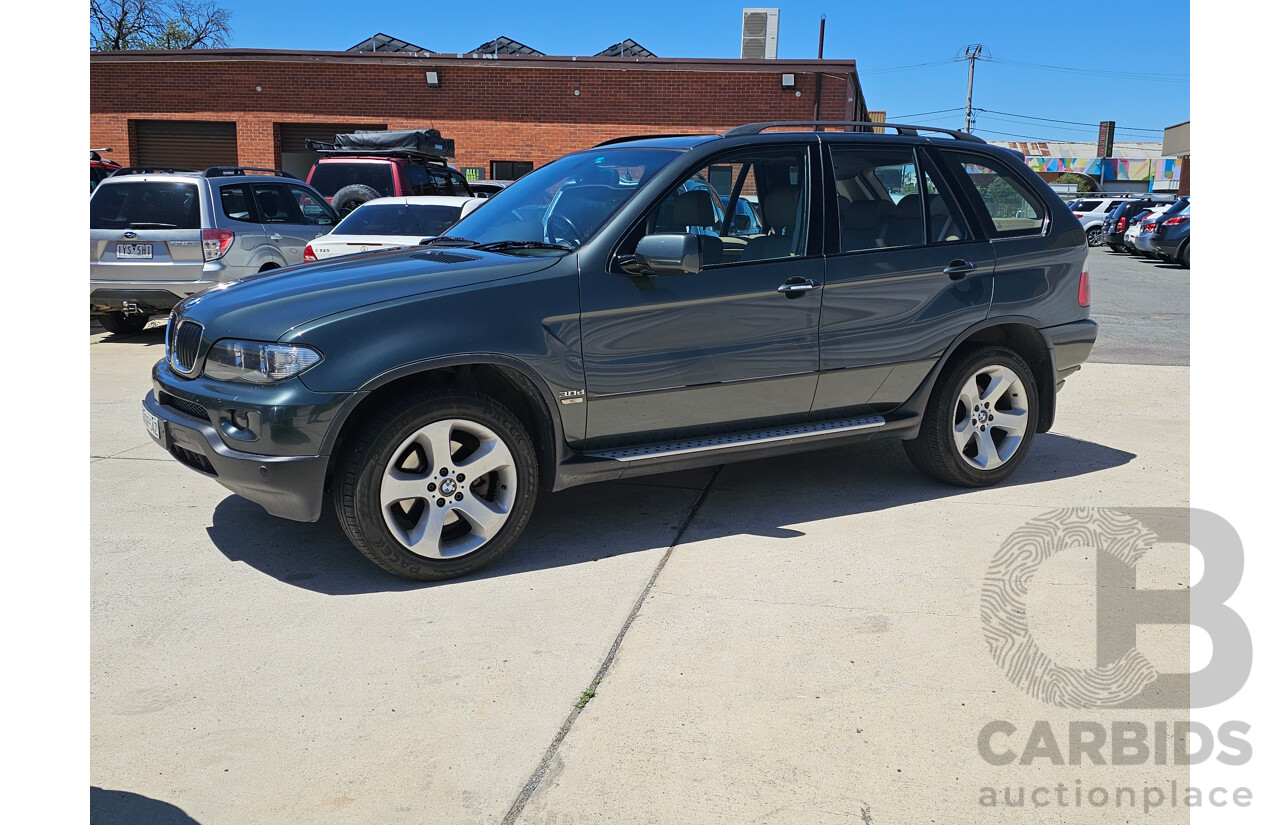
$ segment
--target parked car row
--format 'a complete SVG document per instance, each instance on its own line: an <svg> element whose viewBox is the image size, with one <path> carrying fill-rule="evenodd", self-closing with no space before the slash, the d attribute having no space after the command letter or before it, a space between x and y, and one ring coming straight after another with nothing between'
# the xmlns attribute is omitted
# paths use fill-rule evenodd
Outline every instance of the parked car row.
<svg viewBox="0 0 1280 825"><path fill-rule="evenodd" d="M1107 236L1113 230L1106 225L1107 218L1113 216L1117 209L1123 208L1131 210L1156 204L1172 204L1176 199L1174 195L1150 193L1094 193L1090 195L1079 197L1069 203L1068 207L1079 220L1085 229L1089 246L1099 246L1113 243ZM1120 244L1118 238L1114 243Z"/></svg>
<svg viewBox="0 0 1280 825"><path fill-rule="evenodd" d="M1103 223L1103 239L1113 251L1160 259L1189 268L1190 254L1189 222L1190 218L1190 200L1189 195L1171 203L1163 203L1134 201L1116 206Z"/></svg>

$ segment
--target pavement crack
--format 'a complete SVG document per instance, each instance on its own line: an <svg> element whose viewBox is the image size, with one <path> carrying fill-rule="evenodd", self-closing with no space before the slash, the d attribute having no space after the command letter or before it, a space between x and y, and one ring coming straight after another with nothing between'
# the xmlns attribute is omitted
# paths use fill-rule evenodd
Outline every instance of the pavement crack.
<svg viewBox="0 0 1280 825"><path fill-rule="evenodd" d="M659 576L693 520L700 511L723 467L715 466L711 475L678 528L676 534L639 595L593 679L572 708L565 721L555 735L539 763L503 819L501 825L513 825L521 815L527 803L548 772L562 742L608 672L626 634L654 587Z"/></svg>

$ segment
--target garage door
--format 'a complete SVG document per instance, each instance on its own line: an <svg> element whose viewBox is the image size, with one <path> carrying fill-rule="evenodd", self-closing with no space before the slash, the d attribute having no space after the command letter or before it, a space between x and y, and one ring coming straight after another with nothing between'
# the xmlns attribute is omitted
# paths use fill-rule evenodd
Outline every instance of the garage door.
<svg viewBox="0 0 1280 825"><path fill-rule="evenodd" d="M319 155L306 147L305 139L313 139L329 143L333 142L337 134L351 133L360 130L385 130L387 124L321 123L296 124L292 123L279 123L278 127L279 131L279 147L282 169L302 179L306 178L313 164Z"/></svg>
<svg viewBox="0 0 1280 825"><path fill-rule="evenodd" d="M133 121L137 152L135 165L181 168L199 171L212 166L235 166L238 162L235 122L157 121Z"/></svg>

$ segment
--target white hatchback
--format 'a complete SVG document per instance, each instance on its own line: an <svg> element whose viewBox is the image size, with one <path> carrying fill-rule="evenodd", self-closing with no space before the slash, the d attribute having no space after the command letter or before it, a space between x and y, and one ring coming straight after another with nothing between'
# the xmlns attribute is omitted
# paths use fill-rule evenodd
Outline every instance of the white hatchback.
<svg viewBox="0 0 1280 825"><path fill-rule="evenodd" d="M420 244L425 239L442 235L459 220L486 202L484 198L455 196L401 196L378 198L365 202L340 221L331 232L315 239L307 245L303 259L309 261Z"/></svg>

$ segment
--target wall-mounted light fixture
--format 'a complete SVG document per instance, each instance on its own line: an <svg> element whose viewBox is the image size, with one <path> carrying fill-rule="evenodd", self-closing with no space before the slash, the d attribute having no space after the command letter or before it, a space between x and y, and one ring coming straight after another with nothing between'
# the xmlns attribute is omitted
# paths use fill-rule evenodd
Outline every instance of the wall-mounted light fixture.
<svg viewBox="0 0 1280 825"><path fill-rule="evenodd" d="M440 83L438 72L434 71L426 71L425 74L427 85L432 88L439 88L441 84Z"/></svg>
<svg viewBox="0 0 1280 825"><path fill-rule="evenodd" d="M781 75L781 85L782 89L786 90L795 89L795 75L790 73L785 73Z"/></svg>

